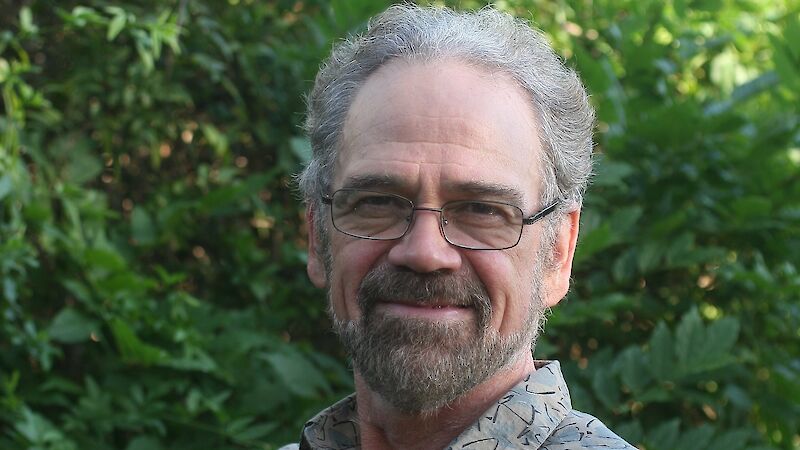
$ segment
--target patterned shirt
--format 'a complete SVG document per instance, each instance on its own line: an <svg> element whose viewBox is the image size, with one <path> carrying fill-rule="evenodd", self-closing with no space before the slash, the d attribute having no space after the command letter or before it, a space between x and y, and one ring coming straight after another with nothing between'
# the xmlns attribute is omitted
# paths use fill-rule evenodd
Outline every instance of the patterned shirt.
<svg viewBox="0 0 800 450"><path fill-rule="evenodd" d="M447 446L447 450L494 450L517 449L562 450L582 449L609 450L619 449L637 450L611 431L597 419L587 414L572 410L569 393L558 361L537 361L535 370L503 396L476 421ZM302 433L300 443L286 446L279 450L361 450L355 395L351 395L319 413L306 424Z"/></svg>

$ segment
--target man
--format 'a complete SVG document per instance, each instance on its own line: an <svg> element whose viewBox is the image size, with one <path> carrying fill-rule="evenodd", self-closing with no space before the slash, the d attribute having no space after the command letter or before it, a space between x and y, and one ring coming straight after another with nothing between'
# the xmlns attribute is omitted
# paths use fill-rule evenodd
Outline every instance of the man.
<svg viewBox="0 0 800 450"><path fill-rule="evenodd" d="M591 170L593 112L576 73L564 67L540 33L503 13L489 8L471 13L406 5L394 6L372 20L365 35L339 44L321 68L309 98L307 128L313 148L313 159L298 179L306 199L310 236L308 272L313 284L328 291L330 313L336 330L353 361L356 392L312 418L303 429L299 449L499 449L516 448L567 449L580 448L633 449L593 417L571 410L569 395L558 363L533 361L532 348L548 307L556 305L567 293L583 195Z"/></svg>

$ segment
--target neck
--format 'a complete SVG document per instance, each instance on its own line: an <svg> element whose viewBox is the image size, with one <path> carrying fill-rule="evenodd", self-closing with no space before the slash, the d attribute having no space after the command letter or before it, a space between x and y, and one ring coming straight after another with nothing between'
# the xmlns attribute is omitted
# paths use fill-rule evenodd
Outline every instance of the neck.
<svg viewBox="0 0 800 450"><path fill-rule="evenodd" d="M381 396L370 389L357 372L355 376L355 383L361 447L370 450L394 450L398 449L419 450L439 449L444 448L463 431L477 420L490 406L527 375L535 370L532 355L528 351L515 359L512 363L459 398L449 404L437 409L417 414L412 414L401 412L385 401Z"/></svg>

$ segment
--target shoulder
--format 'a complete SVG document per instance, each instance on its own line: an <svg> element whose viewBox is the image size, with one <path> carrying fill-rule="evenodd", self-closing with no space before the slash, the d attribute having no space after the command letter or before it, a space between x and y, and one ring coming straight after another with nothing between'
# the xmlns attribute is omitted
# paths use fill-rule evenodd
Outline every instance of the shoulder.
<svg viewBox="0 0 800 450"><path fill-rule="evenodd" d="M572 410L556 428L542 446L542 450L572 450L576 449L635 450L635 448L608 428L598 419L588 414Z"/></svg>

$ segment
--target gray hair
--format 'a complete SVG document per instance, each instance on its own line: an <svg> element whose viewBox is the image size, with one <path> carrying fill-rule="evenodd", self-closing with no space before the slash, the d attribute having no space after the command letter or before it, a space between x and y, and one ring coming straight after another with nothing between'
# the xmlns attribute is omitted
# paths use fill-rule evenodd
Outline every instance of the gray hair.
<svg viewBox="0 0 800 450"><path fill-rule="evenodd" d="M359 89L371 74L394 58L429 61L445 59L455 59L474 66L507 73L529 94L531 105L539 120L539 133L543 150L541 157L542 178L541 203L545 204L561 198L570 209L579 208L591 174L592 132L594 124L594 113L583 85L575 72L566 67L547 42L543 34L524 21L490 7L472 12L457 12L450 9L401 4L392 6L371 20L365 33L335 45L331 55L322 65L307 100L308 107L305 127L313 150L312 160L298 176L299 188L317 218L317 230L322 232L321 196L331 188L334 167L348 111Z"/></svg>

